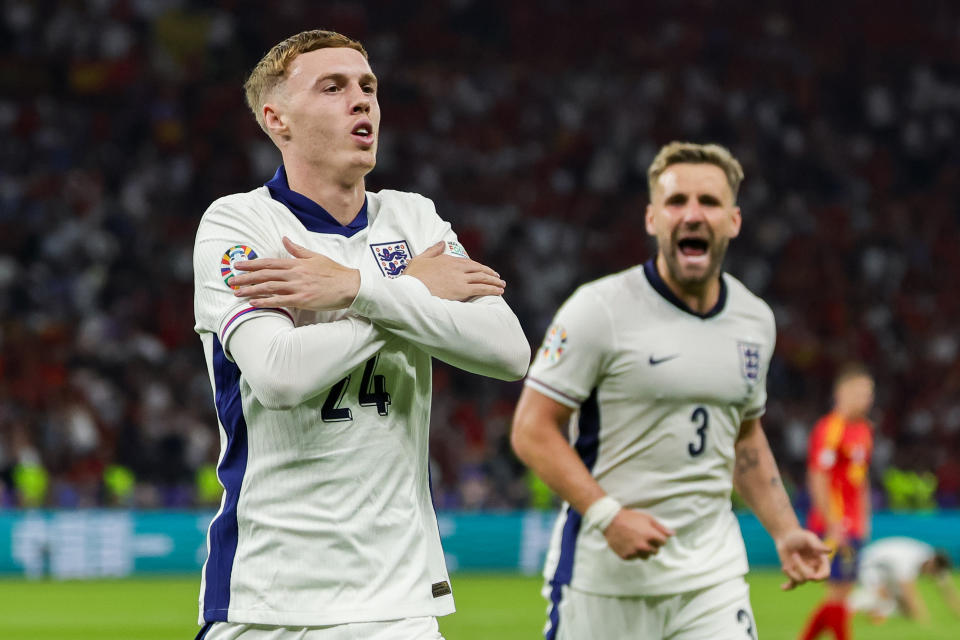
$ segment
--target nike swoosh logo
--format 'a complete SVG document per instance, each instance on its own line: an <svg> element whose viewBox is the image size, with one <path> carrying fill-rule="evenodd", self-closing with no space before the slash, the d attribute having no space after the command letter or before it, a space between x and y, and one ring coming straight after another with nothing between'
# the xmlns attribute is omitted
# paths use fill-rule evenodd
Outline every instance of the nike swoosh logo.
<svg viewBox="0 0 960 640"><path fill-rule="evenodd" d="M680 357L681 354L675 354L660 358L654 358L654 355L649 356L649 363L651 366L655 366L670 360Z"/></svg>

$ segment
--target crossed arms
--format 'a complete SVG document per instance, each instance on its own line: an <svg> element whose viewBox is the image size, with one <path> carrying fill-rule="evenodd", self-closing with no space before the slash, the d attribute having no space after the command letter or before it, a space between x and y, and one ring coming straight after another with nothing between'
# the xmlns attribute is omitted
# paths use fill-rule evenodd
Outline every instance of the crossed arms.
<svg viewBox="0 0 960 640"><path fill-rule="evenodd" d="M410 261L402 277L392 280L361 279L360 272L306 249L284 238L284 245L293 258L252 260L235 265L245 273L233 279L237 297L248 298L251 306L263 309L289 307L319 311L348 309L351 315L336 321L296 327L278 314L267 314L250 319L235 330L228 347L257 398L269 409L290 408L319 394L393 340L409 341L430 355L470 372L510 380L524 376L531 351L516 317L500 297L506 284L490 268L468 259L444 254L441 242Z"/></svg>

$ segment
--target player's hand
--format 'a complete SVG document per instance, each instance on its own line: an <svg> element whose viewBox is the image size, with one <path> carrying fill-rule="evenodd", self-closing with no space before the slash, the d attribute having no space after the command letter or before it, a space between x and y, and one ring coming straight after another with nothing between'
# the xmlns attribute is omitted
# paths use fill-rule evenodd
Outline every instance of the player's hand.
<svg viewBox="0 0 960 640"><path fill-rule="evenodd" d="M660 523L651 515L642 511L624 508L620 510L603 533L611 549L621 558L627 560L637 558L646 559L656 554L674 532Z"/></svg>
<svg viewBox="0 0 960 640"><path fill-rule="evenodd" d="M261 308L291 307L318 311L347 308L353 301L359 291L360 275L358 270L346 267L321 254L313 252L283 237L283 245L294 258L284 259L263 258L239 262L234 265L235 269L246 272L233 278L231 284L236 287L235 296L250 298L251 306Z"/></svg>
<svg viewBox="0 0 960 640"><path fill-rule="evenodd" d="M502 295L506 284L493 269L470 259L444 254L444 242L438 242L408 262L403 274L413 276L425 284L433 296L449 300L464 301L477 296Z"/></svg>
<svg viewBox="0 0 960 640"><path fill-rule="evenodd" d="M807 530L797 528L790 531L775 542L783 571L790 580L780 586L784 590L790 590L808 581L819 581L824 579L830 574L830 559L831 548L825 544L814 534Z"/></svg>

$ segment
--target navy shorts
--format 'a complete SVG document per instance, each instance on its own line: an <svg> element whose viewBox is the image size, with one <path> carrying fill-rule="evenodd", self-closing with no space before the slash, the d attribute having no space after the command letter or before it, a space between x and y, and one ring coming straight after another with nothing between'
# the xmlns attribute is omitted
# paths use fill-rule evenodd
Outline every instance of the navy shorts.
<svg viewBox="0 0 960 640"><path fill-rule="evenodd" d="M862 540L855 538L849 538L846 546L838 548L833 557L830 570L830 581L856 582L859 565L860 551L863 545Z"/></svg>

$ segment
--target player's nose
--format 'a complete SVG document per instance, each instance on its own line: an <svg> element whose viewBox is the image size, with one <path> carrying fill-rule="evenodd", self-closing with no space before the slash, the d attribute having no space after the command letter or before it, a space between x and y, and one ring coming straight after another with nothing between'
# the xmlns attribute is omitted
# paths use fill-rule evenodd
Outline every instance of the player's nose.
<svg viewBox="0 0 960 640"><path fill-rule="evenodd" d="M703 207L695 202L687 205L684 209L681 218L682 223L689 226L694 226L705 221L706 217Z"/></svg>
<svg viewBox="0 0 960 640"><path fill-rule="evenodd" d="M371 97L361 89L358 88L354 90L354 95L351 104L351 112L355 114L358 113L370 113L371 109Z"/></svg>

